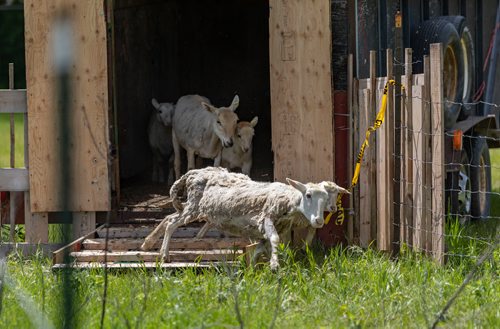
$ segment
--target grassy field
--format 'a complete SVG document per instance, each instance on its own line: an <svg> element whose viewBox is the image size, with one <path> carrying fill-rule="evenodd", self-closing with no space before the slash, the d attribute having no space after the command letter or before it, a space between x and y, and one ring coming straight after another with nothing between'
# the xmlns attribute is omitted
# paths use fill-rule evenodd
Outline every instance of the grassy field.
<svg viewBox="0 0 500 329"><path fill-rule="evenodd" d="M325 253L319 251L296 255L287 250L281 251L282 268L274 274L266 267L256 270L239 267L232 271L223 268L203 270L155 271L138 270L110 273L104 328L235 328L239 327L254 328L300 328L421 328L430 326L447 301L457 289L472 266L470 261L454 261L441 268L425 257L410 252L394 260L370 250L336 248ZM4 289L0 322L1 328L60 327L63 320L61 273L51 271L49 260L36 257L20 259L12 255L8 262L6 285ZM447 328L498 328L500 324L500 296L499 271L500 253L497 249L493 260L487 261L449 310L439 327ZM86 271L73 272L70 288L74 296L72 328L99 328L102 306L104 274L101 269Z"/></svg>
<svg viewBox="0 0 500 329"><path fill-rule="evenodd" d="M231 270L225 268L201 270L149 271L144 269L110 272L104 328L237 328L380 328L419 328L431 326L437 315L473 268L478 256L495 240L500 214L500 150L491 150L493 187L492 214L496 219L481 221L465 226L454 223L447 224L448 262L444 267L438 266L429 258L410 252L404 252L395 260L374 251L357 248L323 250L317 246L314 251L293 253L288 249L281 250L281 269L273 274L266 265L256 270L246 268L243 264ZM104 272L100 269L72 272L70 290L62 289L62 272L52 271L50 259L38 255L28 258L12 255L7 260L4 280L0 269L0 328L41 328L62 327L66 311L62 299L65 291L74 293L74 304L71 313L71 328L100 328L104 285ZM497 247L492 259L486 261L449 310L439 326L446 328L500 328L500 251ZM9 164L8 134L8 116L0 117L0 168ZM22 140L22 117L16 119L18 141ZM22 155L21 141L16 148ZM17 157L18 165L22 164L22 157Z"/></svg>

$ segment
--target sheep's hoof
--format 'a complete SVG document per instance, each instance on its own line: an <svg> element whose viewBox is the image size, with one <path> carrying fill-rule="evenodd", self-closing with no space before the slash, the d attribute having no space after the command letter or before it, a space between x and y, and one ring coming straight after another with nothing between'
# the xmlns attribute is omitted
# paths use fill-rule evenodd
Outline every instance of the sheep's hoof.
<svg viewBox="0 0 500 329"><path fill-rule="evenodd" d="M273 272L276 272L279 268L279 264L280 263L276 262L271 261L270 263L270 267Z"/></svg>

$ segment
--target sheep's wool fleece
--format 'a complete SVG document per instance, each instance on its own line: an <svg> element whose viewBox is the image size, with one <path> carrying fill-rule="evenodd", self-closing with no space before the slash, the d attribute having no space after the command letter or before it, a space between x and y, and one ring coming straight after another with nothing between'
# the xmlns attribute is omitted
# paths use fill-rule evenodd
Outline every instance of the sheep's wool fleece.
<svg viewBox="0 0 500 329"><path fill-rule="evenodd" d="M197 216L199 220L206 220L219 229L237 235L243 235L251 238L260 239L264 237L263 221L267 217L271 219L279 233L294 227L304 227L308 225L308 221L298 209L301 199L301 193L290 185L277 182L254 182L247 175L232 173L223 168L208 167L203 169L193 170L185 174L185 191L171 190L171 198L187 198L187 202L183 205L185 210Z"/></svg>

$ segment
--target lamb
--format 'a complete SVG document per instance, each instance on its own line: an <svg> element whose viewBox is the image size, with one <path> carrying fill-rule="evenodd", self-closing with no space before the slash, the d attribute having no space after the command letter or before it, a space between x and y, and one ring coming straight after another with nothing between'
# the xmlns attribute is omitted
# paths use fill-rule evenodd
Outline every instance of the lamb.
<svg viewBox="0 0 500 329"><path fill-rule="evenodd" d="M142 250L150 250L164 230L164 238L160 252L161 258L169 262L169 241L174 231L179 227L195 221L205 221L210 225L222 231L260 241L253 258L256 259L266 248L266 244L270 244L271 248L270 266L273 270L279 267L277 249L281 238L287 236L293 227L309 227L309 233L306 239L306 243L310 243L316 229L324 225L323 213L331 196L326 189L319 184L309 183L305 184L287 178L288 185L277 182L257 182L250 179L247 175L229 172L224 168L207 167L207 168L191 170L174 183L170 191L170 195L176 212L166 217L145 240L141 247Z"/></svg>
<svg viewBox="0 0 500 329"><path fill-rule="evenodd" d="M207 98L197 95L187 95L180 98L177 103L173 118L173 127L172 136L175 158L175 171L176 179L180 179L181 171L180 147L182 146L187 152L187 160L188 158L187 171L195 168L195 154L203 158L214 159L214 166L220 166L221 162L221 152L223 147L231 147L233 144L233 138L236 128L238 117L235 111L239 104L239 99L238 95L235 96L230 106L218 108L212 105Z"/></svg>
<svg viewBox="0 0 500 329"><path fill-rule="evenodd" d="M152 100L152 104L154 108L150 117L148 128L148 139L153 155L153 160L152 181L163 183L165 182L165 170L168 166L168 183L170 186L173 182L173 156L172 133L172 119L175 107L172 103L159 103L154 97Z"/></svg>
<svg viewBox="0 0 500 329"><path fill-rule="evenodd" d="M233 146L225 148L222 151L221 165L226 168L230 169L237 168L241 168L242 173L250 176L250 173L252 165L252 142L254 134L254 128L258 121L258 117L256 115L250 122L244 121L238 122L235 136L233 140L234 142Z"/></svg>

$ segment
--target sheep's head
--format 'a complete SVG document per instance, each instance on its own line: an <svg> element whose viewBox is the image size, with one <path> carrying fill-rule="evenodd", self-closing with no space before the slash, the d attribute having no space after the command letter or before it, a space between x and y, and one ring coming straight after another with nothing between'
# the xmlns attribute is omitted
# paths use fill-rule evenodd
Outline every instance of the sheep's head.
<svg viewBox="0 0 500 329"><path fill-rule="evenodd" d="M317 228L321 228L324 224L324 216L325 207L329 199L329 194L322 185L311 183L304 184L300 182L287 178L287 182L296 189L302 194L301 203L300 201L299 209L302 213L307 219L310 223L312 227Z"/></svg>
<svg viewBox="0 0 500 329"><path fill-rule="evenodd" d="M332 212L336 212L337 210L337 204L336 206L337 198L339 193L345 194L349 194L351 193L347 190L339 186L335 183L330 181L322 181L322 182L318 184L321 186L327 191L328 195L328 200L326 206L326 210Z"/></svg>
<svg viewBox="0 0 500 329"><path fill-rule="evenodd" d="M246 153L250 150L252 146L252 142L254 134L254 128L258 121L258 117L254 117L251 122L242 121L237 124L236 135L236 139L238 140L238 144L242 152Z"/></svg>
<svg viewBox="0 0 500 329"><path fill-rule="evenodd" d="M162 122L165 126L171 126L175 107L173 103L159 103L154 97L152 100L152 104L153 106L156 110L157 115L157 119Z"/></svg>
<svg viewBox="0 0 500 329"><path fill-rule="evenodd" d="M207 110L215 115L214 133L218 136L222 143L223 147L231 147L233 144L233 137L235 133L238 117L235 111L239 104L239 98L237 94L229 107L216 107L208 103L202 102L202 106Z"/></svg>

